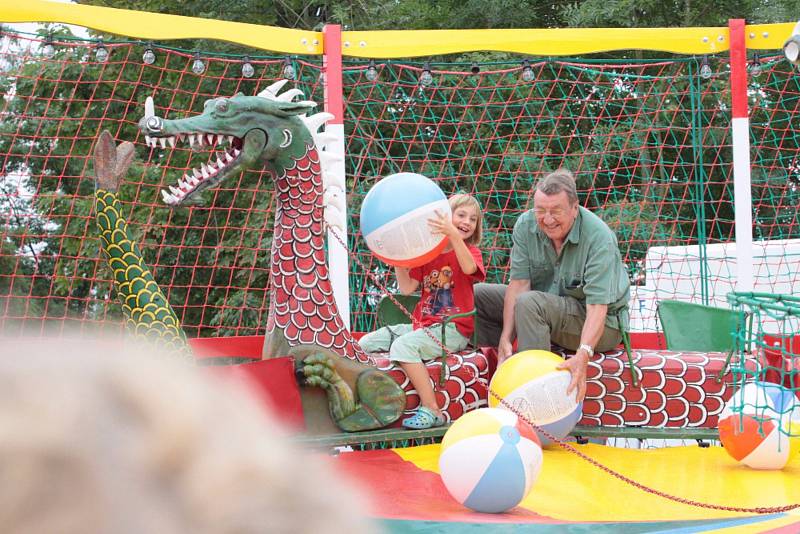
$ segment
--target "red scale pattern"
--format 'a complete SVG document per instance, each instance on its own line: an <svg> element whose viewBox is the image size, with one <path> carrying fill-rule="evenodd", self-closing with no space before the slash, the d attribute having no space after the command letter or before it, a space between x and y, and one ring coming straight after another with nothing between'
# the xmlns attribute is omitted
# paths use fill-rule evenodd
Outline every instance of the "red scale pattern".
<svg viewBox="0 0 800 534"><path fill-rule="evenodd" d="M441 361L437 359L426 363L431 381L435 388L437 399L447 420L453 421L465 413L487 405L489 378L494 365L490 363L490 358L484 352L469 350L451 354L447 359L446 381L442 387L438 385L441 367ZM407 376L399 366L395 366L388 358L378 356L374 358L377 368L388 373L406 392L407 398L406 413L411 414L419 405L419 397Z"/></svg>
<svg viewBox="0 0 800 534"><path fill-rule="evenodd" d="M728 372L720 383L717 378L724 365L727 353L708 353L674 352L654 350L634 350L633 354L638 386L632 386L625 351L619 350L603 353L597 353L589 365L587 391L581 424L586 425L627 426L638 425L653 427L715 427L719 414L733 393L730 383L731 376ZM751 361L747 365L755 372L756 364Z"/></svg>
<svg viewBox="0 0 800 534"><path fill-rule="evenodd" d="M717 376L722 369L727 355L723 353L696 353L649 350L637 350L633 352L638 386L631 385L626 353L619 350L596 354L588 369L587 393L583 408L582 425L669 427L716 427L719 414L734 391L730 385L731 376L728 372L723 381L717 383ZM445 385L438 386L441 364L439 359L427 362L427 368L446 418L451 421L470 411L487 405L489 380L496 364L492 351L463 351L448 357ZM388 373L407 392L407 413L413 411L419 405L419 397L404 372L384 357L376 357L375 361L378 368ZM553 352L569 355L554 346ZM754 372L756 364L752 362L749 365Z"/></svg>
<svg viewBox="0 0 800 534"><path fill-rule="evenodd" d="M371 363L371 358L363 352L345 327L335 303L324 252L322 190L322 180L318 153L315 147L307 145L305 154L296 160L275 180L278 203L272 249L270 310L267 331L267 335L280 328L290 346L314 344L331 349L343 356Z"/></svg>

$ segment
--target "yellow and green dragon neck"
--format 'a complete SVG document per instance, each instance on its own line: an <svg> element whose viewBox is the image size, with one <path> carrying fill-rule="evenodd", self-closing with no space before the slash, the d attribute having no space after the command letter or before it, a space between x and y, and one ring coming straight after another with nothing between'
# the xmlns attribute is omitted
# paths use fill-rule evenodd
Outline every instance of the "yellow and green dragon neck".
<svg viewBox="0 0 800 534"><path fill-rule="evenodd" d="M114 191L98 187L95 192L95 219L98 229L102 247L112 270L117 293L120 297L128 329L134 336L162 346L171 352L190 357L191 351L177 317L143 260L140 249L132 237L126 221L122 214L122 206Z"/></svg>
<svg viewBox="0 0 800 534"><path fill-rule="evenodd" d="M281 80L255 96L236 95L230 98L218 98L207 101L201 115L178 120L167 120L155 115L153 102L149 98L139 126L150 146L168 148L181 141L200 148L228 144L221 152L213 152L210 162L188 173L162 194L164 202L173 207L179 206L198 193L250 168L266 167L274 177L277 203L271 255L270 306L264 357L272 357L295 346L314 345L330 349L343 356L366 362L371 360L359 347L344 324L335 303L325 256L325 226L341 228L343 219L343 178L326 180L322 169L343 156L319 150L329 140L317 130L332 116L326 113L305 116L316 104L308 101L293 102L293 98L302 94L297 88L278 94L286 80Z"/></svg>

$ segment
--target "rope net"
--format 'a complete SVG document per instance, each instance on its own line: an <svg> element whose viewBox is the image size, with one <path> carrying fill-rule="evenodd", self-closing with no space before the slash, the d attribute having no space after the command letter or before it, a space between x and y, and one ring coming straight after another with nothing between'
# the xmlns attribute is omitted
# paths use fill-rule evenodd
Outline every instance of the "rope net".
<svg viewBox="0 0 800 534"><path fill-rule="evenodd" d="M737 412L753 414L760 424L770 421L775 421L779 430L786 436L800 437L800 341L800 296L747 292L733 292L727 298L739 314L739 323L734 331L738 356L732 360L731 368L734 380L741 388L748 382L755 381L771 383L765 388L760 388L757 395L734 394L733 410ZM757 368L745 366L745 359L755 356L762 364Z"/></svg>
<svg viewBox="0 0 800 534"><path fill-rule="evenodd" d="M448 195L458 191L474 194L484 208L484 257L490 282L506 282L512 230L517 217L526 210L535 179L563 165L576 173L581 204L599 214L614 229L632 280L632 330L657 331L655 304L661 298L721 304L735 277L733 189L730 138L730 95L726 57L710 57L711 77L701 77L699 58L624 61L575 59L471 65L437 63L426 73L423 64L377 63L374 79L365 62L345 62L344 86L349 245L369 270L392 287L392 270L370 255L359 232L358 212L364 195L379 178L402 170L431 176ZM269 256L274 208L271 179L267 171L250 171L202 194L202 204L174 210L162 204L159 191L208 157L182 146L162 151L148 148L137 127L147 96L154 96L157 115L176 119L200 113L205 99L241 93L254 94L283 75L284 58L251 59L255 75L242 77L242 57L203 57L204 72L192 72L193 53L157 48L155 63L145 64L141 43L105 43L109 59L97 60L95 43L56 37L52 57L43 39L5 32L0 49L0 80L5 96L0 105L0 335L64 335L68 332L120 331L121 309L114 297L111 274L101 254L93 222L92 144L103 128L117 139L134 141L137 157L118 194L144 257L190 337L263 334L269 295ZM788 66L768 59L751 95L754 148L753 181L755 236L763 261L756 260L756 286L777 293L800 291L797 200L800 163L795 158L797 144L789 119L798 107L798 85ZM374 327L374 307L381 293L355 261L349 268L352 330L365 331ZM320 59L293 59L294 83L308 99L323 102Z"/></svg>

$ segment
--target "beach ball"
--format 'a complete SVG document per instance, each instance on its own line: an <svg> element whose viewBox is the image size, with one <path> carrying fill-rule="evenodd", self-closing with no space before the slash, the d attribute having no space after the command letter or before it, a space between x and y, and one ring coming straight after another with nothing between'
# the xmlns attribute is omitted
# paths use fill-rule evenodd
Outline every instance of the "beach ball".
<svg viewBox="0 0 800 534"><path fill-rule="evenodd" d="M441 445L439 468L444 485L456 501L473 510L485 513L501 513L519 504L531 489L540 471L542 460L542 451L537 437L531 426L509 411L495 408L482 408L468 413L457 419L446 432Z"/></svg>
<svg viewBox="0 0 800 534"><path fill-rule="evenodd" d="M757 381L747 383L733 395L720 414L718 426L721 443L730 456L741 463L755 469L775 470L783 468L800 447L800 410L793 391L778 384Z"/></svg>
<svg viewBox="0 0 800 534"><path fill-rule="evenodd" d="M568 395L566 391L571 379L570 372L556 369L564 360L559 356L551 352L542 350L528 350L516 354L507 359L496 371L490 382L490 389L530 421L558 439L563 439L570 433L582 416L582 403L577 403L575 391ZM537 431L541 442L545 446L551 444L551 440L542 433ZM489 394L489 406L502 406L497 398Z"/></svg>
<svg viewBox="0 0 800 534"><path fill-rule="evenodd" d="M439 255L446 245L447 239L441 235L434 235L428 225L428 220L436 217L436 212L450 216L451 212L446 196L433 181L419 174L411 173L399 173L385 177L372 187L365 197L361 207L360 218L361 231L369 248L375 256L390 265L404 267L415 267L427 263Z"/></svg>

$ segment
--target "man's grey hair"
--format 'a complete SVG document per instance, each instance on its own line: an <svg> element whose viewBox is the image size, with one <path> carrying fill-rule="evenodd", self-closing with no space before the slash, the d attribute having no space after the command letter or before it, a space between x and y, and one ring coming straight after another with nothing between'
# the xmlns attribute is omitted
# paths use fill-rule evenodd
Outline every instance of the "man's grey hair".
<svg viewBox="0 0 800 534"><path fill-rule="evenodd" d="M548 174L537 182L536 189L549 196L565 192L571 204L577 203L578 198L575 178L571 171L561 168Z"/></svg>

